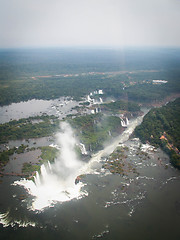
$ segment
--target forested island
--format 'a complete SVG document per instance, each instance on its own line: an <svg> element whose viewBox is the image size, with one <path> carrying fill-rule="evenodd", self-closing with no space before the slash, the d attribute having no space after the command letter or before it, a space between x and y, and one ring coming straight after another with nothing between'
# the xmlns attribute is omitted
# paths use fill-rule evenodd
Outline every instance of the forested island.
<svg viewBox="0 0 180 240"><path fill-rule="evenodd" d="M151 144L157 147L160 147L166 152L170 155L171 163L176 167L180 169L180 97L173 102L171 102L166 105L159 108L154 108L150 110L148 114L144 117L142 124L136 128L134 134L141 139L142 142L144 143L148 141Z"/></svg>

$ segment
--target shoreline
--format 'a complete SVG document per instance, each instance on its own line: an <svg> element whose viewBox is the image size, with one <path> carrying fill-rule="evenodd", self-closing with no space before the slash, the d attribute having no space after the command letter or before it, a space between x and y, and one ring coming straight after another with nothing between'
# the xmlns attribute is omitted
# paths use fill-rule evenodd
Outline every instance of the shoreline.
<svg viewBox="0 0 180 240"><path fill-rule="evenodd" d="M150 103L145 106L150 107L160 107L166 105L166 104L175 100L180 97L180 93L176 93L178 94L173 94L169 96L168 96L164 99L160 101L158 100L157 102L156 100L151 103Z"/></svg>

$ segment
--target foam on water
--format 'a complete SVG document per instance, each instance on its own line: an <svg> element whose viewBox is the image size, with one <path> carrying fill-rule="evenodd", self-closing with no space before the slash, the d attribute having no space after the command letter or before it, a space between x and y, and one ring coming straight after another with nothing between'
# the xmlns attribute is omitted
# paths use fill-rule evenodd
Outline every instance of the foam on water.
<svg viewBox="0 0 180 240"><path fill-rule="evenodd" d="M84 164L78 160L75 153L74 148L77 143L70 125L65 122L61 124L61 132L57 134L57 145L60 150L60 154L57 158L53 164L47 163L46 165L42 165L40 173L36 173L34 181L23 179L14 183L15 184L23 186L29 193L35 197L31 207L31 209L36 210L41 210L52 205L57 202L62 202L69 201L75 198L80 198L88 193L82 190L83 185L80 181L78 184L75 184L75 180L78 175L90 173L96 174L100 174L101 171L97 172L97 165L100 161L102 157L111 153L119 144L124 142L128 140L130 135L133 131L136 126L142 121L142 116L130 122L126 130L110 144L100 151L92 156L91 160L86 164Z"/></svg>
<svg viewBox="0 0 180 240"><path fill-rule="evenodd" d="M8 217L9 213L10 212L5 212L7 213L0 213L0 224L1 224L5 227L11 226L12 227L16 226L17 225L20 227L26 227L30 226L34 227L36 225L35 222L31 222L29 221L27 222L19 220L14 220L16 221L11 222L11 219L10 221Z"/></svg>
<svg viewBox="0 0 180 240"><path fill-rule="evenodd" d="M52 205L56 202L61 202L68 201L75 198L79 198L86 194L85 192L81 191L83 184L81 183L75 184L76 177L80 174L80 170L84 164L77 159L74 149L76 143L76 139L74 137L73 132L70 126L66 123L61 123L61 132L57 134L57 143L60 148L60 154L57 158L53 164L48 163L47 165L42 164L40 174L37 172L35 178L34 176L34 181L24 179L16 182L13 184L21 185L26 188L29 193L35 197L34 201L32 205L31 209L36 210L41 210L47 207Z"/></svg>

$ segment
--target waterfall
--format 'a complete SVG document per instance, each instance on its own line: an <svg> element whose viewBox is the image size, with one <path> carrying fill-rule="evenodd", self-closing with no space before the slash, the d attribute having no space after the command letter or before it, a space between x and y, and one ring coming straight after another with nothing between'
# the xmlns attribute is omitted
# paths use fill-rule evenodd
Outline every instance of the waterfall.
<svg viewBox="0 0 180 240"><path fill-rule="evenodd" d="M49 161L48 162L48 166L50 170L51 171L52 171L52 167Z"/></svg>
<svg viewBox="0 0 180 240"><path fill-rule="evenodd" d="M82 143L79 144L81 151L81 152L83 155L87 155L87 152L84 144Z"/></svg>
<svg viewBox="0 0 180 240"><path fill-rule="evenodd" d="M34 201L32 205L32 210L41 210L46 207L51 206L55 202L61 202L68 201L74 198L78 198L86 193L81 190L81 187L84 185L80 182L75 185L75 180L78 175L80 175L80 170L84 164L84 163L77 159L74 149L76 144L76 140L73 132L69 124L62 122L61 125L61 132L56 135L57 145L62 149L53 164L49 163L41 165L40 173L36 172L36 174L33 181L24 179L16 182L16 184L24 186L28 191L31 195L35 196ZM84 145L84 153L87 153Z"/></svg>
<svg viewBox="0 0 180 240"><path fill-rule="evenodd" d="M125 121L123 120L121 120L121 123L122 127L126 127Z"/></svg>
<svg viewBox="0 0 180 240"><path fill-rule="evenodd" d="M103 100L100 96L99 101L100 102L96 101L94 100L96 99L90 98L94 96L92 95L98 95L96 94L102 95L103 93L104 95L103 90L97 90L95 91L90 93L87 97L87 101L91 103L91 104L100 103L98 102L103 103Z"/></svg>
<svg viewBox="0 0 180 240"><path fill-rule="evenodd" d="M127 117L126 118L126 125L128 126L129 125L129 121Z"/></svg>
<svg viewBox="0 0 180 240"><path fill-rule="evenodd" d="M97 162L99 162L102 158L103 157L108 155L114 151L114 150L118 145L123 143L127 141L137 125L138 125L141 123L144 116L140 116L130 122L128 126L122 134L121 134L116 138L107 146L102 150L94 154L93 153L91 160L87 163L89 164L84 165L82 169L81 170L81 174L93 173L93 168L95 164L96 167Z"/></svg>
<svg viewBox="0 0 180 240"><path fill-rule="evenodd" d="M103 104L103 102L102 98L99 98L101 104L102 102Z"/></svg>
<svg viewBox="0 0 180 240"><path fill-rule="evenodd" d="M90 96L88 95L87 97L87 101L91 102L91 100L92 100Z"/></svg>
<svg viewBox="0 0 180 240"><path fill-rule="evenodd" d="M16 181L13 185L20 185L24 187L30 194L34 196L32 205L30 210L42 210L46 207L52 206L55 202L62 202L69 201L75 198L80 198L88 193L82 190L83 185L82 181L75 185L75 181L79 175L90 173L94 172L94 167L101 159L103 157L113 152L114 149L121 143L123 143L128 140L134 129L142 120L143 116L131 121L129 125L125 131L115 139L107 146L102 150L92 156L91 160L86 164L84 164L76 158L74 150L75 144L77 144L72 130L67 123L61 123L61 127L62 131L57 134L57 143L61 149L61 155L57 156L57 158L54 164L48 163L46 165L42 165L40 175L37 171L35 176L34 181L22 179L20 181ZM89 146L90 151L92 151L90 144Z"/></svg>
<svg viewBox="0 0 180 240"><path fill-rule="evenodd" d="M57 144L53 144L53 143L48 146L58 149L60 149L60 148Z"/></svg>
<svg viewBox="0 0 180 240"><path fill-rule="evenodd" d="M103 90L98 90L98 94L101 94L99 95L103 94Z"/></svg>
<svg viewBox="0 0 180 240"><path fill-rule="evenodd" d="M125 121L124 119L121 119L121 123L122 127L127 127L129 125L129 121L127 117L126 117Z"/></svg>
<svg viewBox="0 0 180 240"><path fill-rule="evenodd" d="M36 175L35 175L34 179L36 186L39 186L41 182L40 179L39 173L36 171Z"/></svg>

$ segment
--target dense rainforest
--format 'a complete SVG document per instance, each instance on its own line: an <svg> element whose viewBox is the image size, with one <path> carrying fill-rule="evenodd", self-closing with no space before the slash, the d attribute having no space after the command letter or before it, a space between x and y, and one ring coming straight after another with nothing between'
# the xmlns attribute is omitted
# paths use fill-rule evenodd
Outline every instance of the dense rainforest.
<svg viewBox="0 0 180 240"><path fill-rule="evenodd" d="M159 146L164 150L170 155L171 163L176 167L180 169L180 97L173 102L171 102L164 106L160 108L154 108L150 110L148 114L144 117L142 124L135 129L135 135L140 138L143 143L148 142L155 146Z"/></svg>
<svg viewBox="0 0 180 240"><path fill-rule="evenodd" d="M20 50L0 50L0 106L7 105L14 102L26 101L30 99L54 99L63 96L70 96L75 99L79 99L95 89L103 89L106 97L113 97L121 99L126 99L146 103L156 100L160 100L168 95L180 92L179 78L180 74L180 62L178 49L126 49L122 50L104 49L98 50L93 49L89 50L83 49L54 49L44 50L26 49ZM167 84L153 84L153 79L167 80Z"/></svg>
<svg viewBox="0 0 180 240"><path fill-rule="evenodd" d="M76 134L81 141L86 145L87 149L91 151L95 151L103 148L103 146L104 142L110 140L113 136L117 136L122 130L121 121L119 117L113 116L105 116L100 113L92 115L81 116L71 119L69 119L69 122L76 132Z"/></svg>
<svg viewBox="0 0 180 240"><path fill-rule="evenodd" d="M0 143L5 143L9 141L10 140L24 139L41 137L48 136L54 133L59 127L59 121L56 117L52 115L52 116L43 115L41 116L40 116L25 118L18 120L14 120L7 123L1 124L0 125Z"/></svg>

